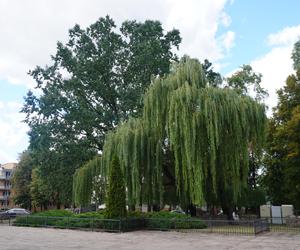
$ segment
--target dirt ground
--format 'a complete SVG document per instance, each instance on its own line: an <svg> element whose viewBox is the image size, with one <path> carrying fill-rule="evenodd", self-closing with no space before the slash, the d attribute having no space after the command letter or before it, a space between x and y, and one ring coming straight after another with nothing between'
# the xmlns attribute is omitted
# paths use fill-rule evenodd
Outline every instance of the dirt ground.
<svg viewBox="0 0 300 250"><path fill-rule="evenodd" d="M247 236L208 234L193 232L186 233L176 232L140 231L125 233L86 232L82 231L55 229L3 226L0 226L0 250L34 250L38 249L45 250L52 249L56 250L65 249L109 249L148 250L152 249L159 250L173 250L206 249L210 250L219 249L237 249L241 250L252 249L285 249L300 249L300 234L276 233L268 233L257 236Z"/></svg>

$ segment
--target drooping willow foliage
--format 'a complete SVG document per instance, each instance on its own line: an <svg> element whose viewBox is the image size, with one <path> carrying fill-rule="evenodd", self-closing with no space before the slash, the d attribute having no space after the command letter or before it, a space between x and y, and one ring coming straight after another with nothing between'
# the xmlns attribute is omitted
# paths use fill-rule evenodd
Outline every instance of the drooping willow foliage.
<svg viewBox="0 0 300 250"><path fill-rule="evenodd" d="M95 187L96 185L97 187L97 179L98 181L100 175L101 165L102 162L100 157L95 157L95 158L86 163L85 165L78 169L76 171L73 176L73 200L76 206L85 206L90 204Z"/></svg>
<svg viewBox="0 0 300 250"><path fill-rule="evenodd" d="M107 135L103 151L102 160L101 174L107 177L112 156L116 153L120 160L121 167L124 172L128 204L133 205L137 204L162 205L166 202L166 196L172 186L176 191L178 203L185 205L190 203L197 204L203 204L207 196L206 192L210 192L217 198L221 190L231 190L230 194L233 200L237 199L242 188L246 184L248 169L248 154L249 146L260 148L263 142L266 119L264 106L256 102L251 97L239 96L234 90L216 88L208 86L200 63L193 59L185 58L176 65L168 76L155 79L144 96L144 111L142 117L131 119Z"/></svg>

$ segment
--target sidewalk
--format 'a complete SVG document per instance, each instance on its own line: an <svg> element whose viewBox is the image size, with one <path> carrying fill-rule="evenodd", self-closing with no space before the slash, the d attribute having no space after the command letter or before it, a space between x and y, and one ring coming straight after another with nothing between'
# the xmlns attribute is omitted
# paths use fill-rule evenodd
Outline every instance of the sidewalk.
<svg viewBox="0 0 300 250"><path fill-rule="evenodd" d="M273 249L283 249L287 250L292 249L300 249L300 234L274 233L268 233L258 236L248 236L226 235L215 234L193 233L166 232L152 231L139 231L127 233L110 233L88 232L71 230L53 229L5 226L0 226L0 250L32 250L41 249L45 250L76 249L89 249L87 250L100 249L152 250L170 250L207 249L211 250L232 249Z"/></svg>

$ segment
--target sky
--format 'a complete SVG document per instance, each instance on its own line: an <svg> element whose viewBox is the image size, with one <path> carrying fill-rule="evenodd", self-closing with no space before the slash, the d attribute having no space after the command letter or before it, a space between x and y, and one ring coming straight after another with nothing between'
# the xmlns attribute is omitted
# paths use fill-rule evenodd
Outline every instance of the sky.
<svg viewBox="0 0 300 250"><path fill-rule="evenodd" d="M0 0L0 163L13 162L17 161L19 154L28 147L27 125L22 122L24 115L20 113L24 97L29 89L34 89L35 83L27 74L30 69L34 69L36 65L43 66L50 63L50 55L55 54L57 41L65 42L68 37L68 30L76 24L85 27L108 14L119 24L126 20L134 20L143 21L149 19L159 20L166 31L175 28L179 29L183 39L178 54L182 55L186 54L202 61L206 58L213 62L214 69L227 76L231 74L244 64L250 64L256 72L263 73L262 86L270 92L266 102L269 107L268 116L277 102L276 90L282 87L287 76L293 72L292 68L291 53L294 44L300 37L300 1L296 0L275 1L271 0L175 0L109 0Z"/></svg>

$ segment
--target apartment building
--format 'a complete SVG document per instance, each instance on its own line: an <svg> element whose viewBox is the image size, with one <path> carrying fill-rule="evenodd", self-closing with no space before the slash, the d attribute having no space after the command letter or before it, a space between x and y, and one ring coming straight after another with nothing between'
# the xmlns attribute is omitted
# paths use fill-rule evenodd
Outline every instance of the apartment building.
<svg viewBox="0 0 300 250"><path fill-rule="evenodd" d="M0 209L13 207L13 203L11 199L10 200L11 190L11 177L15 167L16 167L17 164L15 163L8 163L4 164L1 164L0 167Z"/></svg>

